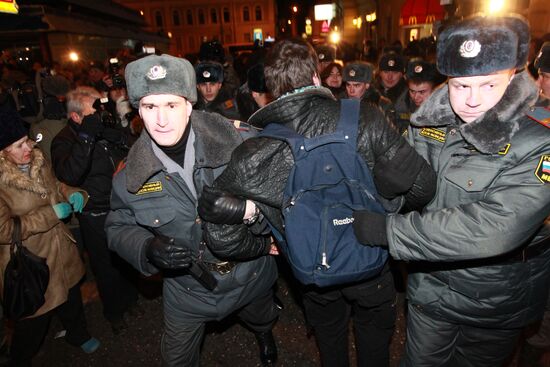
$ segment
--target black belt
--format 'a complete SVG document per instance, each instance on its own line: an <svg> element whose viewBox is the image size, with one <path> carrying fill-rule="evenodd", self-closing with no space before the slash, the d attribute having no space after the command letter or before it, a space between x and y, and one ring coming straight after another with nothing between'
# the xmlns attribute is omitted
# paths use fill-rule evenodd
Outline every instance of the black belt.
<svg viewBox="0 0 550 367"><path fill-rule="evenodd" d="M542 241L538 243L525 247L518 251L514 251L514 255L511 256L504 260L504 263L510 263L525 262L529 259L537 257L543 253L550 248L550 238Z"/></svg>
<svg viewBox="0 0 550 367"><path fill-rule="evenodd" d="M225 275L231 272L236 265L238 263L231 261L225 261L227 262L213 263L207 262L203 262L203 263L209 271L217 272L222 275Z"/></svg>

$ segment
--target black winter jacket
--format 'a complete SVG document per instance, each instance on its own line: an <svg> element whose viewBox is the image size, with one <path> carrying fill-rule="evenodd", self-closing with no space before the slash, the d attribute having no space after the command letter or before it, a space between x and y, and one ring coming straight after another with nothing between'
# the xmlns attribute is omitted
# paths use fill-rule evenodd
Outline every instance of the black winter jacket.
<svg viewBox="0 0 550 367"><path fill-rule="evenodd" d="M228 166L215 182L215 186L256 202L262 212L275 227L283 234L281 209L283 198L283 192L291 169L294 163L291 151L286 143L273 139L260 137L248 139L235 150ZM335 131L340 112L340 105L328 89L321 87L306 87L280 98L254 113L249 120L252 125L263 128L270 123L281 123L307 137L317 136ZM381 110L371 103L361 103L360 120L360 129L358 137L359 152L371 169L378 160L383 157L391 160L399 150L406 150L407 154L417 154L385 118ZM245 253L261 245L246 225L218 225L209 223L207 226L210 249L220 256L233 256L240 252ZM406 198L414 198L416 202L428 202L434 194L435 173L425 161L423 166Z"/></svg>
<svg viewBox="0 0 550 367"><path fill-rule="evenodd" d="M84 210L97 212L109 210L113 175L119 162L124 158L127 152L122 144L114 144L102 139L97 141L79 136L80 126L70 119L67 126L60 131L53 140L51 147L52 164L56 177L61 181L69 185L82 188L89 193L89 200Z"/></svg>

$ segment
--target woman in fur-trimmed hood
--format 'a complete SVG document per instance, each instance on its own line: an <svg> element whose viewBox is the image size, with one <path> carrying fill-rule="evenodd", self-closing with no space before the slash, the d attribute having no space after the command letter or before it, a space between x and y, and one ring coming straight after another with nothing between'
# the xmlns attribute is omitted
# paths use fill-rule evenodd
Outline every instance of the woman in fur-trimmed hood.
<svg viewBox="0 0 550 367"><path fill-rule="evenodd" d="M387 246L393 258L416 264L408 279L409 308L405 354L400 366L500 366L512 351L523 327L540 318L545 307L550 277L550 182L550 130L538 121L531 108L537 98L537 88L524 69L529 45L529 27L523 19L515 16L487 17L477 16L446 27L438 36L437 66L442 74L449 76L448 83L434 92L412 117L408 135L415 148L435 168L438 178L436 195L423 211L387 216L385 238L373 238L368 225L381 220L377 214L361 212L355 215L356 233L362 242Z"/></svg>
<svg viewBox="0 0 550 367"><path fill-rule="evenodd" d="M11 365L30 366L32 358L38 351L47 330L48 321L54 309L67 330L66 341L73 345L80 346L86 352L94 352L100 343L89 335L86 328L80 292L78 284L85 272L75 241L61 219L71 214L72 210L80 209L87 199L87 194L83 191L62 184L53 175L50 167L41 151L33 148L34 142L28 139L27 132L16 114L0 114L0 246L0 296L4 292L4 271L10 258L10 246L14 225L14 217L19 216L21 223L21 234L23 245L34 254L46 259L50 273L49 283L45 295L45 303L32 315L22 320L16 320L14 334L10 352Z"/></svg>

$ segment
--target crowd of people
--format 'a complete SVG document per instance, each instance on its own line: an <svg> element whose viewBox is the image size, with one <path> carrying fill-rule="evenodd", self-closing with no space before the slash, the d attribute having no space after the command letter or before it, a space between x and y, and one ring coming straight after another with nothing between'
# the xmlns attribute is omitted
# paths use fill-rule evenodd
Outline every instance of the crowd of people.
<svg viewBox="0 0 550 367"><path fill-rule="evenodd" d="M443 26L437 38L437 52L419 52L417 42L406 51L388 47L376 60L337 60L333 46L313 46L302 39L283 39L269 49L257 48L237 73L217 40L202 44L197 62L168 55L133 55L124 51L108 62L91 62L81 69L35 64L32 75L24 75L13 63L3 63L0 95L0 244L10 245L15 217L20 217L23 242L34 254L46 258L51 274L45 304L32 316L11 322L8 366L31 366L46 333L51 316L57 313L66 329L65 341L91 354L101 345L87 330L80 286L85 270L81 250L85 250L99 293L105 319L116 336L128 328L127 319L143 313L138 304L137 278L162 275L164 331L159 343L164 366L198 366L206 323L236 314L255 336L262 366L277 364L277 345L272 330L282 309L273 294L279 271L273 256L281 255L270 229L285 234L282 218L282 197L294 160L290 147L282 141L255 135L269 124L281 124L308 138L334 132L341 113L339 99L360 99L357 152L372 171L380 199L388 203L385 214L356 209L352 220L355 237L366 246L382 246L392 255L379 274L368 279L332 287L299 286L305 317L315 336L323 367L349 366L349 325L352 320L358 365L389 366L389 345L395 328L397 293L406 292L407 340L401 366L501 366L509 356L525 328L541 321L525 345L540 351L550 349L550 130L550 41L533 50L528 23L519 16L486 17L479 15ZM0 281L10 256L9 246L0 246ZM70 224L78 224L83 246L78 248ZM29 95L14 87L30 82Z"/></svg>

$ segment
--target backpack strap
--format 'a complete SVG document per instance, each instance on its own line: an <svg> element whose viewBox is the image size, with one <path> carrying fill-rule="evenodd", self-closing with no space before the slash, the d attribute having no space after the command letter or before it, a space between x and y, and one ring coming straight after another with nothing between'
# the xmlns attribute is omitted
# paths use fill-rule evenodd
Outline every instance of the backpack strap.
<svg viewBox="0 0 550 367"><path fill-rule="evenodd" d="M340 102L341 107L340 112L340 117L337 126L337 131L342 132L346 139L349 144L356 148L358 132L359 117L360 107L360 100L356 99L341 99Z"/></svg>

